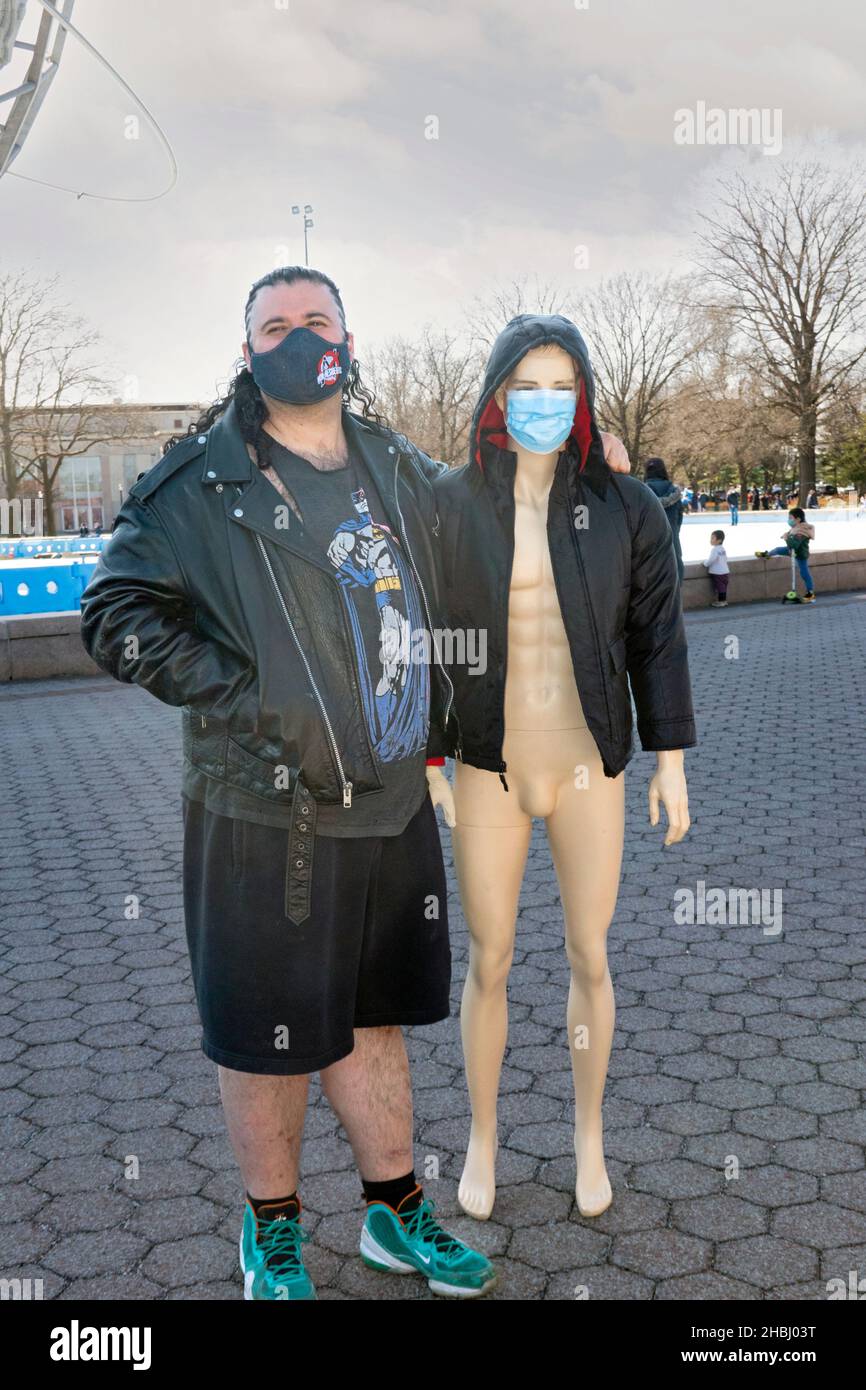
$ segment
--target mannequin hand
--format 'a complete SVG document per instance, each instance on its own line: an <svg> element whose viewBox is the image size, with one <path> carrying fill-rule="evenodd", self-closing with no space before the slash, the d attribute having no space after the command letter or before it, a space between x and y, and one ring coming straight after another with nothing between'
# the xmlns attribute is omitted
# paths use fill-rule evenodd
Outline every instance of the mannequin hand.
<svg viewBox="0 0 866 1390"><path fill-rule="evenodd" d="M684 837L690 827L687 788L683 764L683 750L668 750L657 753L658 766L649 786L649 807L650 823L654 828L659 822L659 801L664 805L668 821L668 830L664 842L665 846L678 842Z"/></svg>
<svg viewBox="0 0 866 1390"><path fill-rule="evenodd" d="M626 449L621 440L616 436L601 430L600 433L604 450L605 460L612 471L623 473L630 473L630 460Z"/></svg>
<svg viewBox="0 0 866 1390"><path fill-rule="evenodd" d="M442 807L446 825L452 829L456 824L456 814L453 790L441 767L436 765L427 765L426 772L429 793L434 809L438 806Z"/></svg>

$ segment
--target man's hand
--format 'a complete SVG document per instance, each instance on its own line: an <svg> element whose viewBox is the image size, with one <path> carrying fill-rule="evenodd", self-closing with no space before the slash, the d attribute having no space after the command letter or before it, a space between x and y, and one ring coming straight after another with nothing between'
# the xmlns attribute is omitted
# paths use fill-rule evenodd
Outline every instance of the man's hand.
<svg viewBox="0 0 866 1390"><path fill-rule="evenodd" d="M453 829L456 824L456 814L453 790L441 767L437 765L427 765L426 772L429 793L434 809L438 806L442 807L446 825Z"/></svg>
<svg viewBox="0 0 866 1390"><path fill-rule="evenodd" d="M605 460L612 471L623 473L630 473L630 462L628 454L621 440L616 436L600 430L604 451Z"/></svg>
<svg viewBox="0 0 866 1390"><path fill-rule="evenodd" d="M657 768L649 787L649 807L650 823L654 828L659 822L659 801L664 805L668 821L668 831L664 842L665 846L678 842L684 837L690 826L687 789L683 763L683 749L657 752Z"/></svg>

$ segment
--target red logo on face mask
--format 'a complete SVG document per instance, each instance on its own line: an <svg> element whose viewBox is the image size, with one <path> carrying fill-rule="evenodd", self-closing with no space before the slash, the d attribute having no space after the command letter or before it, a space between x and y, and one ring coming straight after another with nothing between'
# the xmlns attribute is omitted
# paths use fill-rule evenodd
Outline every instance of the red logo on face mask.
<svg viewBox="0 0 866 1390"><path fill-rule="evenodd" d="M342 375L342 371L337 354L329 349L322 357L318 365L317 374L317 384L321 387L333 386Z"/></svg>

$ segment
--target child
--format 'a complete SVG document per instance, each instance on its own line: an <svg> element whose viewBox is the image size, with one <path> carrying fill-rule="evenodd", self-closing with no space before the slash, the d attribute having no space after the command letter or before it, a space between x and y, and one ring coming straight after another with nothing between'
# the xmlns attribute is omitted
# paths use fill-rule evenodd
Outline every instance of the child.
<svg viewBox="0 0 866 1390"><path fill-rule="evenodd" d="M715 529L711 534L711 550L708 558L703 563L706 568L713 584L716 596L710 606L717 607L727 607L727 591L729 579L729 568L724 547L724 531Z"/></svg>
<svg viewBox="0 0 866 1390"><path fill-rule="evenodd" d="M756 557L767 558L771 556L793 554L806 589L803 600L810 603L815 601L814 583L808 567L809 543L815 536L815 527L806 521L803 509L799 507L792 507L788 515L788 531L782 535L786 543L769 551L755 551Z"/></svg>

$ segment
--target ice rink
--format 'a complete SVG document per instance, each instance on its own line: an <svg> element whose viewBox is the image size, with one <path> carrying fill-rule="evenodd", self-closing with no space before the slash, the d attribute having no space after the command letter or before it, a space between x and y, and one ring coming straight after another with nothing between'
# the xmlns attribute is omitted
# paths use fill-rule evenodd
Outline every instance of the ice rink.
<svg viewBox="0 0 866 1390"><path fill-rule="evenodd" d="M725 532L725 548L729 558L741 558L753 555L756 549L770 549L782 543L781 535L786 529L787 511L753 513L740 511L738 526L730 526L730 513L725 510L718 512L691 513L684 517L681 532L681 544L684 562L701 562L709 553L711 531L718 528ZM807 520L815 526L816 536L810 547L814 552L866 547L866 515L856 516L856 507L845 509L820 509L807 511Z"/></svg>

